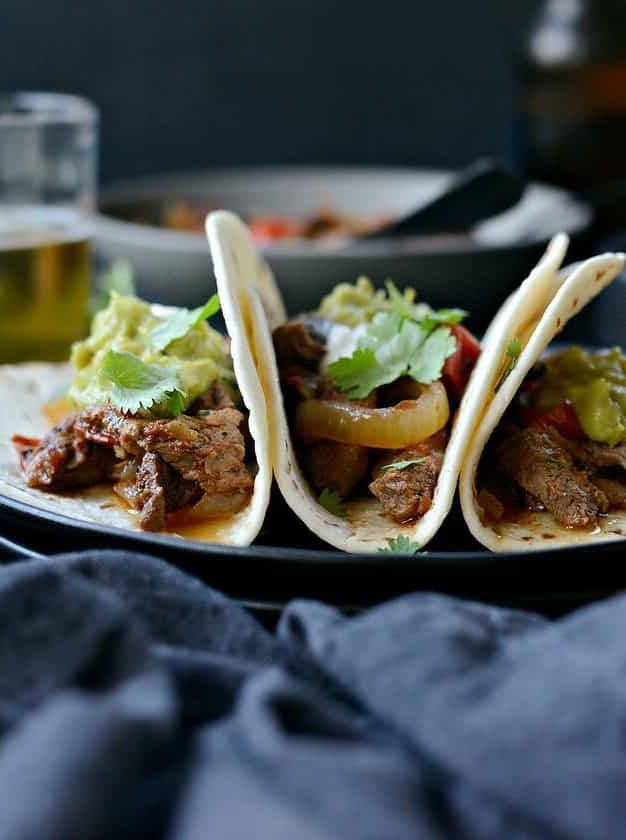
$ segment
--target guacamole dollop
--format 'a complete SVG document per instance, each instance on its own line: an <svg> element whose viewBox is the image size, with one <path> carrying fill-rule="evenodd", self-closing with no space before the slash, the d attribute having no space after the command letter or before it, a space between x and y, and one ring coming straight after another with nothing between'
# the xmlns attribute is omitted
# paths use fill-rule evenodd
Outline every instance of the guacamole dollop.
<svg viewBox="0 0 626 840"><path fill-rule="evenodd" d="M387 293L384 289L376 289L368 277L360 276L354 284L346 283L339 283L321 302L317 313L331 321L353 327L370 322L379 311L389 311L390 303ZM417 294L413 288L408 287L402 292L402 297L407 304L414 305ZM417 304L415 308L415 314L425 316L433 310L425 304Z"/></svg>
<svg viewBox="0 0 626 840"><path fill-rule="evenodd" d="M169 316L165 313L163 318L155 316L149 303L134 296L112 293L108 306L94 316L89 337L72 345L71 360L75 374L69 390L69 397L78 407L111 402L112 384L102 374L103 364L109 350L130 353L150 365L164 366L177 374L183 394L185 409L218 378L235 383L227 338L202 321L189 330L187 334L171 343L163 350L157 350L149 344L148 337L151 330Z"/></svg>
<svg viewBox="0 0 626 840"><path fill-rule="evenodd" d="M589 353L577 345L550 356L545 360L543 371L535 382L536 386L532 393L532 405L541 410L548 410L564 400L569 400L573 406L582 429L589 438L594 441L615 445L626 441L626 358L618 347L599 352Z"/></svg>

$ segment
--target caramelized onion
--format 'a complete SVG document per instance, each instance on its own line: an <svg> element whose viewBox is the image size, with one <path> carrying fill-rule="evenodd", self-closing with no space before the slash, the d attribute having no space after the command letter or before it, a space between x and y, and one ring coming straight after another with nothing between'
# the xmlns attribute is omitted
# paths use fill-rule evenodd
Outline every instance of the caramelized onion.
<svg viewBox="0 0 626 840"><path fill-rule="evenodd" d="M418 399L400 401L396 406L378 409L366 407L354 403L311 399L302 401L298 404L295 421L295 432L301 438L310 440L323 439L344 443L384 449L401 449L425 440L445 426L450 414L449 404L444 386L439 381L425 387Z"/></svg>

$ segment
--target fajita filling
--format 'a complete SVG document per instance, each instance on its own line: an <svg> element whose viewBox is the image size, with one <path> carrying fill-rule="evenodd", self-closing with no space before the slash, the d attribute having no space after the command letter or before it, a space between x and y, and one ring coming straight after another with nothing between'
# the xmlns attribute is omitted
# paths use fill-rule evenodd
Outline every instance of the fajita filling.
<svg viewBox="0 0 626 840"><path fill-rule="evenodd" d="M158 318L149 304L134 297L113 295L106 309L95 315L90 336L73 347L72 358L75 374L66 399L76 409L38 441L15 435L13 440L20 453L23 476L28 486L55 493L79 490L107 482L130 509L137 511L141 528L158 532L183 519L198 520L235 515L249 503L254 482L243 409L234 378L227 340L205 322L220 308L216 296L201 309L168 311Z"/></svg>
<svg viewBox="0 0 626 840"><path fill-rule="evenodd" d="M344 502L375 496L384 515L399 524L419 520L431 507L448 442L451 414L460 401L481 348L469 331L459 323L468 314L458 309L433 310L425 304L415 304L415 290L408 289L402 294L389 282L386 290L375 291L368 278L359 278L355 285L341 284L323 300L317 311L291 320L274 329L273 337L282 389L299 462L323 506L340 516Z"/></svg>
<svg viewBox="0 0 626 840"><path fill-rule="evenodd" d="M494 433L482 457L478 473L478 501L486 521L493 524L518 518L529 512L548 511L559 524L569 528L591 530L598 526L599 517L613 510L626 510L626 358L618 348L591 354L577 346L551 355L536 365L526 379L499 427Z"/></svg>

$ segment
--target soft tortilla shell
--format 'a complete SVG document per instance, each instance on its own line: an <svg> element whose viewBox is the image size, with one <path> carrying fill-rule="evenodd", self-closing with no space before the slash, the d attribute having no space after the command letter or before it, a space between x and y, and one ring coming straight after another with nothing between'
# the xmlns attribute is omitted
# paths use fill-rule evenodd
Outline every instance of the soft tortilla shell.
<svg viewBox="0 0 626 840"><path fill-rule="evenodd" d="M459 482L460 501L466 522L473 536L492 551L535 550L619 539L626 534L626 512L620 512L601 518L601 525L592 533L561 527L549 513L528 513L515 523L501 523L493 526L485 523L477 501L476 476L481 456L488 441L516 394L525 377L550 343L579 311L607 286L611 283L624 267L624 256L620 254L605 254L591 259L557 275L551 288L546 288L546 298L527 298L523 294L505 303L513 317L508 340L518 336L523 348L515 367L496 394L491 397L489 406L477 429L463 465ZM507 346L505 341L492 346L495 361L502 360Z"/></svg>
<svg viewBox="0 0 626 840"><path fill-rule="evenodd" d="M141 531L136 514L126 509L107 485L100 485L84 490L59 494L46 492L26 486L20 474L18 457L10 438L15 434L27 437L42 437L51 425L43 410L45 405L65 392L71 378L71 367L66 364L40 363L0 366L0 495L34 507L83 521L88 521L126 530ZM269 502L271 483L271 465L269 457L264 397L250 357L248 343L234 337L243 331L227 304L224 315L228 330L233 339L231 345L234 368L241 394L249 413L249 426L254 442L258 470L250 504L236 516L199 524L188 531L201 541L229 545L249 545L257 535L262 525ZM181 539L176 533L168 532L174 540Z"/></svg>
<svg viewBox="0 0 626 840"><path fill-rule="evenodd" d="M277 323L263 317L263 297L267 295L271 273L258 255L245 225L232 213L217 211L207 218L207 229L220 288L246 313L245 322L266 396L271 456L278 485L287 503L313 533L333 546L346 551L371 553L388 546L388 540L404 535L421 547L427 544L438 531L452 505L459 473L467 448L493 390L493 382L499 371L500 361L486 347L475 369L453 423L451 434L431 509L417 522L406 526L397 524L382 515L378 501L373 498L345 504L346 517L337 517L318 504L316 496L298 465L287 420L270 330ZM529 296L543 301L546 288L553 288L557 271L567 248L567 237L560 235L553 240L544 258L534 271L525 291ZM515 310L513 306L500 312L500 323L492 325L488 344L499 345L508 334Z"/></svg>

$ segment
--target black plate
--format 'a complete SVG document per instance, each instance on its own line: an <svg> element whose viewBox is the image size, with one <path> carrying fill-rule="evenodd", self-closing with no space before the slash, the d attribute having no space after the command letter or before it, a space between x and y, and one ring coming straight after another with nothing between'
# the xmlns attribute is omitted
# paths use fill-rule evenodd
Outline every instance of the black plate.
<svg viewBox="0 0 626 840"><path fill-rule="evenodd" d="M529 552L490 553L473 542L467 531L459 509L455 508L429 548L414 555L348 554L328 549L306 530L279 498L273 498L269 517L257 543L249 548L219 546L118 529L80 521L5 498L0 498L0 532L30 549L46 554L89 548L125 548L161 556L240 601L277 608L293 597L317 598L347 610L355 610L410 591L433 590L465 597L555 614L616 591L626 585L625 543L605 543L587 547ZM278 532L286 545L270 544Z"/></svg>
<svg viewBox="0 0 626 840"><path fill-rule="evenodd" d="M556 614L626 587L626 541L535 552L489 553L470 536L457 505L427 549L411 556L384 554L349 554L332 550L310 533L284 503L278 492L274 493L264 528L253 546L243 548L212 545L147 533L128 531L76 520L0 496L0 534L32 550L47 554L87 548L128 548L160 556L243 602L276 609L293 597L314 597L350 610L377 603L408 591L434 590L471 598ZM624 319L611 316L625 311L626 281L619 279L582 313L563 337L590 345L600 342L626 344L623 334Z"/></svg>

